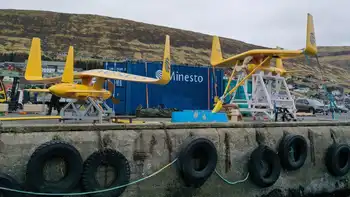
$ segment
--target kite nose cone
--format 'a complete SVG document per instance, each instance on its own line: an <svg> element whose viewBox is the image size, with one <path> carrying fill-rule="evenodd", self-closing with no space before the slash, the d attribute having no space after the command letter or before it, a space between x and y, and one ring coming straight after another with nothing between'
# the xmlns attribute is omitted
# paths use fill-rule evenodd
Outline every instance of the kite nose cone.
<svg viewBox="0 0 350 197"><path fill-rule="evenodd" d="M54 92L52 93L56 92L57 88L56 86L52 86L48 88L50 92Z"/></svg>
<svg viewBox="0 0 350 197"><path fill-rule="evenodd" d="M63 93L64 95L64 88L63 88L59 85L54 85L48 88L51 93L56 95L61 96Z"/></svg>
<svg viewBox="0 0 350 197"><path fill-rule="evenodd" d="M48 88L50 92L54 90L55 88L56 87L52 86Z"/></svg>

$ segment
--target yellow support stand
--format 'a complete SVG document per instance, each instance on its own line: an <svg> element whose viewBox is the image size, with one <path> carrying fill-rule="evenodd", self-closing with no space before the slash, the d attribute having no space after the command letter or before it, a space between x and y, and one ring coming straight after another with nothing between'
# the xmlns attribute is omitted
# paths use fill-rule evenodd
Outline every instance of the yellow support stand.
<svg viewBox="0 0 350 197"><path fill-rule="evenodd" d="M270 56L268 56L246 76L240 81L237 83L235 87L231 89L228 93L224 94L217 103L213 110L212 109L212 113L216 113L220 111L223 105L223 102L226 97L226 96L231 94L235 91L250 77L263 65L267 62L271 60L272 57ZM228 85L230 84L229 82ZM228 89L227 87L226 89Z"/></svg>

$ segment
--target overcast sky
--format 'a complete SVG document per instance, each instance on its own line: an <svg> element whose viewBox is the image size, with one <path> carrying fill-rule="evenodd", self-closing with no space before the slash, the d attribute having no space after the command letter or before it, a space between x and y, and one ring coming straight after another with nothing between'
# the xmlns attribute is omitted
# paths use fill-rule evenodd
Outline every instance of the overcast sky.
<svg viewBox="0 0 350 197"><path fill-rule="evenodd" d="M95 14L119 18L123 18L148 23L184 29L209 34L214 34L254 44L270 47L278 46L291 49L295 49L304 48L305 42L306 15L309 11L314 17L316 35L316 40L318 45L336 46L343 45L350 46L350 11L350 0L246 0L153 0L40 0L2 0L0 8L48 10L60 12L73 13Z"/></svg>

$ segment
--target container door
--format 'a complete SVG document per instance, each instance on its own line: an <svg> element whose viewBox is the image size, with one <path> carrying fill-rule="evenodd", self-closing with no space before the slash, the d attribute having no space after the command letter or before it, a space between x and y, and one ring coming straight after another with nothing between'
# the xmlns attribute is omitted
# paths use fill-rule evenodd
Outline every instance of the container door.
<svg viewBox="0 0 350 197"><path fill-rule="evenodd" d="M115 87L114 96L115 98L120 100L120 103L115 105L114 106L115 115L116 114L125 114L126 112L125 99L126 101L126 81L120 80L114 80L115 82ZM122 72L127 72L126 62L117 62L119 63L115 63L115 71Z"/></svg>
<svg viewBox="0 0 350 197"><path fill-rule="evenodd" d="M115 71L114 70L114 63L112 63L104 62L104 69L109 70ZM113 109L113 104L111 99L107 99L106 102L107 105ZM104 89L108 89L107 81L106 83L105 81L104 88ZM112 81L111 79L112 83L114 83L113 79Z"/></svg>
<svg viewBox="0 0 350 197"><path fill-rule="evenodd" d="M113 104L110 98L107 101L107 105L109 105L114 110L115 114L125 114L125 105L126 85L125 81L119 80L112 80L108 79L114 84L114 88L115 87L113 96L120 101L119 104ZM126 72L126 63L124 62L108 62L110 63L105 63L105 69L115 71L122 72Z"/></svg>
<svg viewBox="0 0 350 197"><path fill-rule="evenodd" d="M147 99L146 101L147 91L148 85L144 83L128 82L126 82L126 92L125 96L126 100L125 104L126 108L126 114L128 115L132 115L136 113L136 109L140 104L143 108L147 108ZM141 76L146 76L146 71L147 73L146 67L148 63L147 62L139 61L135 62L129 61L127 64L127 73L133 74Z"/></svg>
<svg viewBox="0 0 350 197"><path fill-rule="evenodd" d="M190 109L204 110L208 109L210 94L208 90L209 86L208 81L208 68L199 67L195 67L172 65L172 69L171 80L167 85L149 85L149 90L148 94L149 102L149 107L155 107L161 104L168 108L175 108L183 110ZM148 73L147 73L149 77L157 77L157 73L161 73L161 63L149 63L148 66Z"/></svg>

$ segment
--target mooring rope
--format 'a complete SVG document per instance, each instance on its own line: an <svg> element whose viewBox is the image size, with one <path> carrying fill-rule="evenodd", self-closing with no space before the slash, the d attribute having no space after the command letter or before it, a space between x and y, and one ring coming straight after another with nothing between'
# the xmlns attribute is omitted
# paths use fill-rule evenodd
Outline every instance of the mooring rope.
<svg viewBox="0 0 350 197"><path fill-rule="evenodd" d="M72 196L87 195L91 194L102 193L112 191L138 183L146 180L158 174L175 163L178 159L178 157L171 162L155 172L149 175L129 183L114 187L110 188L92 191L86 192L66 193L47 193L33 192L20 190L2 187L0 187L0 190L8 191L13 192L31 195L48 196ZM249 175L249 172L247 175L243 180L240 180L232 182L226 179L215 169L215 173L226 183L230 185L233 185L244 182L248 179Z"/></svg>

